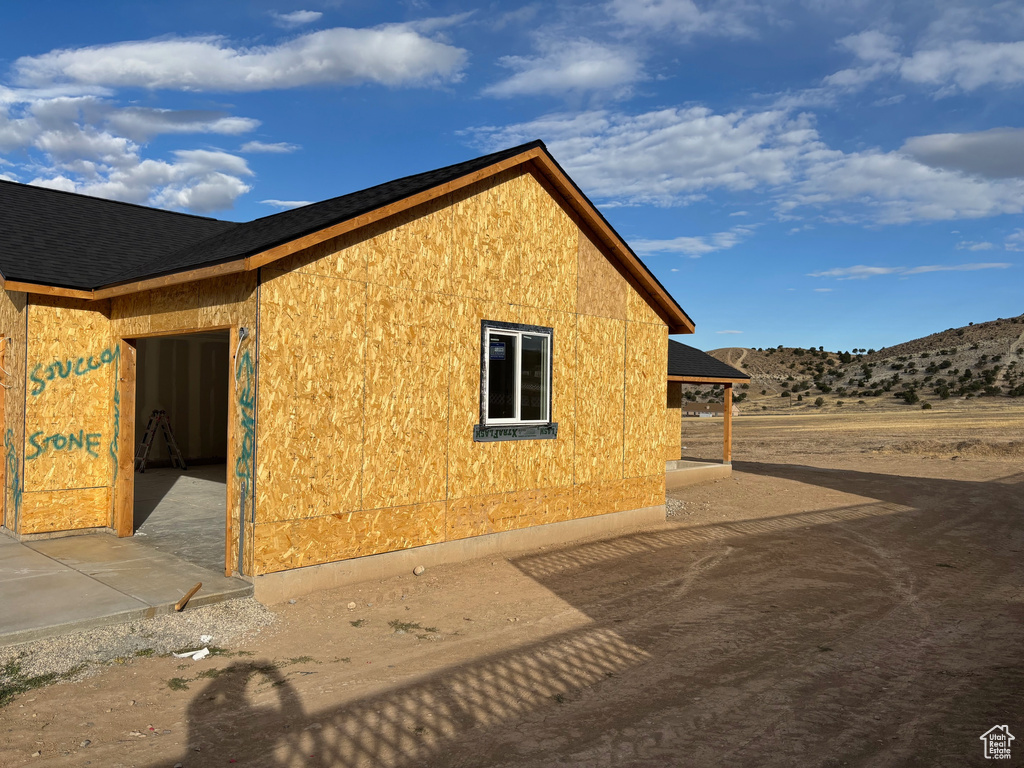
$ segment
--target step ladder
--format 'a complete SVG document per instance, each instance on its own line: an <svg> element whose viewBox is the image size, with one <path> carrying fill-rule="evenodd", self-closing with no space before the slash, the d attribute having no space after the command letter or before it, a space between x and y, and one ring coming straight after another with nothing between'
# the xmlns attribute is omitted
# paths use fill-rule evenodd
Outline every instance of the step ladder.
<svg viewBox="0 0 1024 768"><path fill-rule="evenodd" d="M148 456L158 428L162 428L173 467L179 468L183 471L187 470L186 463L174 438L168 415L165 410L153 410L144 437L138 448L135 458L135 469L141 473L145 472Z"/></svg>

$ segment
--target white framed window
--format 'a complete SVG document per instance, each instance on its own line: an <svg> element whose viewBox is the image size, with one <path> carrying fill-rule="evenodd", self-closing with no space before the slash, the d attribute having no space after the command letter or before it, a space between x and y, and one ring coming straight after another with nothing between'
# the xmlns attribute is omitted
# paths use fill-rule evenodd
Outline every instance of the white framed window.
<svg viewBox="0 0 1024 768"><path fill-rule="evenodd" d="M531 425L546 425L551 423L551 395L553 344L553 332L551 328L487 321L483 321L481 337L482 346L481 385L481 425L486 426Z"/></svg>

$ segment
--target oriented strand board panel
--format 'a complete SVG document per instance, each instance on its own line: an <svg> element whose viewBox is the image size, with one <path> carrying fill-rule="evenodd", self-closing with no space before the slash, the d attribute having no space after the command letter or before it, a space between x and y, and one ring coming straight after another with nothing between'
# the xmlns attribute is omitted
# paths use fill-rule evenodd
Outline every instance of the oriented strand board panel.
<svg viewBox="0 0 1024 768"><path fill-rule="evenodd" d="M511 180L504 185L505 212L512 217L503 223L514 227L513 237L520 254L520 295L513 298L513 302L527 306L570 312L576 312L578 272L578 243L580 235L578 227L546 189L530 174L524 174Z"/></svg>
<svg viewBox="0 0 1024 768"><path fill-rule="evenodd" d="M658 475L645 477L593 482L575 486L573 518L579 518L662 505L665 501L664 471Z"/></svg>
<svg viewBox="0 0 1024 768"><path fill-rule="evenodd" d="M451 289L452 225L453 210L451 198L446 195L391 218L381 232L361 245L367 256L367 278L369 282L404 290L449 293Z"/></svg>
<svg viewBox="0 0 1024 768"><path fill-rule="evenodd" d="M256 522L299 519L361 509L360 491L363 444L364 371L366 284L347 280L264 270L265 281L260 290L259 396L256 442Z"/></svg>
<svg viewBox="0 0 1024 768"><path fill-rule="evenodd" d="M69 491L75 489L94 489L112 485L117 449L113 433L112 416L116 365L119 358L119 348L112 343L108 302L88 302L63 298L33 296L28 310L27 387L24 489L27 495L35 491ZM90 503L72 503L73 494L65 493L63 507L51 512L62 524L57 528L47 526L47 531L92 527L97 525L94 506ZM90 490L82 494L94 500L97 492ZM75 520L72 510L79 510L84 519Z"/></svg>
<svg viewBox="0 0 1024 768"><path fill-rule="evenodd" d="M642 322L665 325L664 321L651 306L632 286L627 285L627 320L634 322Z"/></svg>
<svg viewBox="0 0 1024 768"><path fill-rule="evenodd" d="M366 316L366 386L364 420L362 508L372 509L444 500L446 493L448 426L448 388L450 335L448 331L450 298L441 294L393 289L370 284L368 288Z"/></svg>
<svg viewBox="0 0 1024 768"><path fill-rule="evenodd" d="M446 540L459 539L569 520L574 517L573 511L574 491L572 487L561 487L470 497L449 502L446 527Z"/></svg>
<svg viewBox="0 0 1024 768"><path fill-rule="evenodd" d="M110 487L101 488L32 492L25 493L23 502L21 534L41 533L101 527L107 527L110 523Z"/></svg>
<svg viewBox="0 0 1024 768"><path fill-rule="evenodd" d="M336 237L274 262L273 269L281 271L298 271L310 274L360 281L366 281L367 248L364 243L380 231L381 223L376 223L362 229Z"/></svg>
<svg viewBox="0 0 1024 768"><path fill-rule="evenodd" d="M665 461L679 460L681 457L682 396L682 382L668 382L666 396Z"/></svg>
<svg viewBox="0 0 1024 768"><path fill-rule="evenodd" d="M578 314L577 323L577 372L575 450L575 484L582 484L605 480L617 480L623 478L624 379L626 323L617 320Z"/></svg>
<svg viewBox="0 0 1024 768"><path fill-rule="evenodd" d="M640 477L664 472L664 452L665 428L664 411L666 399L666 367L668 338L666 326L641 323L627 323L626 333L625 384L625 477Z"/></svg>
<svg viewBox="0 0 1024 768"><path fill-rule="evenodd" d="M235 324L248 325L254 330L256 315L256 272L246 272L112 298L110 312L114 335L120 338L168 334L224 327Z"/></svg>
<svg viewBox="0 0 1024 768"><path fill-rule="evenodd" d="M612 263L586 234L580 230L578 237L578 288L577 309L579 313L623 320L627 319L627 291L631 290L628 284Z"/></svg>
<svg viewBox="0 0 1024 768"><path fill-rule="evenodd" d="M520 322L520 308L502 304L455 297L451 305L450 335L452 344L450 358L450 399L448 479L448 499L455 499L471 496L510 492L518 487L515 442L473 442L473 426L479 423L480 407L481 323L483 319L514 323Z"/></svg>
<svg viewBox="0 0 1024 768"><path fill-rule="evenodd" d="M521 260L529 246L518 230L522 224L511 211L512 199L519 188L510 183L524 172L514 170L501 173L468 187L453 197L451 217L451 293L460 296L506 303L519 303L523 295L521 283Z"/></svg>
<svg viewBox="0 0 1024 768"><path fill-rule="evenodd" d="M529 308L521 308L519 322L553 329L552 390L552 421L558 423L558 437L553 440L525 440L510 443L515 469L514 486L507 490L522 490L573 485L573 467L575 450L576 390L579 383L576 374L576 316L569 313Z"/></svg>
<svg viewBox="0 0 1024 768"><path fill-rule="evenodd" d="M665 418L664 461L673 461L681 458L681 437L682 415L681 408L665 408Z"/></svg>
<svg viewBox="0 0 1024 768"><path fill-rule="evenodd" d="M3 513L0 517L8 529L17 531L23 499L24 457L24 415L26 392L25 363L26 337L26 294L5 291L0 291L0 334L4 336L3 367L7 374L1 374L4 387L3 394L3 426L2 433L4 452L4 490Z"/></svg>
<svg viewBox="0 0 1024 768"><path fill-rule="evenodd" d="M255 575L436 543L444 541L445 501L427 504L375 510L340 513L307 519L259 524L255 527Z"/></svg>

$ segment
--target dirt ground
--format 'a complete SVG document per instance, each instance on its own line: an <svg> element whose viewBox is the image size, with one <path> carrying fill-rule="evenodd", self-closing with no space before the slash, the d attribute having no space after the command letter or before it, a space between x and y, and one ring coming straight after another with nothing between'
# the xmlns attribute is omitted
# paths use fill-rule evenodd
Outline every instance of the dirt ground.
<svg viewBox="0 0 1024 768"><path fill-rule="evenodd" d="M961 766L986 764L980 735L1003 723L1019 738L1011 766L1024 761L1024 431L1024 409L975 408L969 411L745 417L735 420L734 478L675 492L684 510L660 525L612 539L589 541L505 559L477 561L314 596L276 607L280 620L254 640L199 663L171 658L138 658L76 683L63 683L22 695L0 711L0 764L7 766L414 766ZM689 419L684 426L685 455L713 459L719 457L721 420Z"/></svg>

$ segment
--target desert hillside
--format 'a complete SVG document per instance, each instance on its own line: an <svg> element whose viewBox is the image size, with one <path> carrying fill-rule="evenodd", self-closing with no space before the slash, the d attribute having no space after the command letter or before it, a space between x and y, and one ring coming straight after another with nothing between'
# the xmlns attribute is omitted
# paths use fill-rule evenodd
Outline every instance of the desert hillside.
<svg viewBox="0 0 1024 768"><path fill-rule="evenodd" d="M982 398L1012 402L1024 400L1024 315L946 330L886 348L827 351L822 348L724 348L710 351L711 355L751 375L751 383L734 390L742 412L814 408L889 408L957 406ZM686 398L701 401L721 399L719 389L690 389Z"/></svg>

